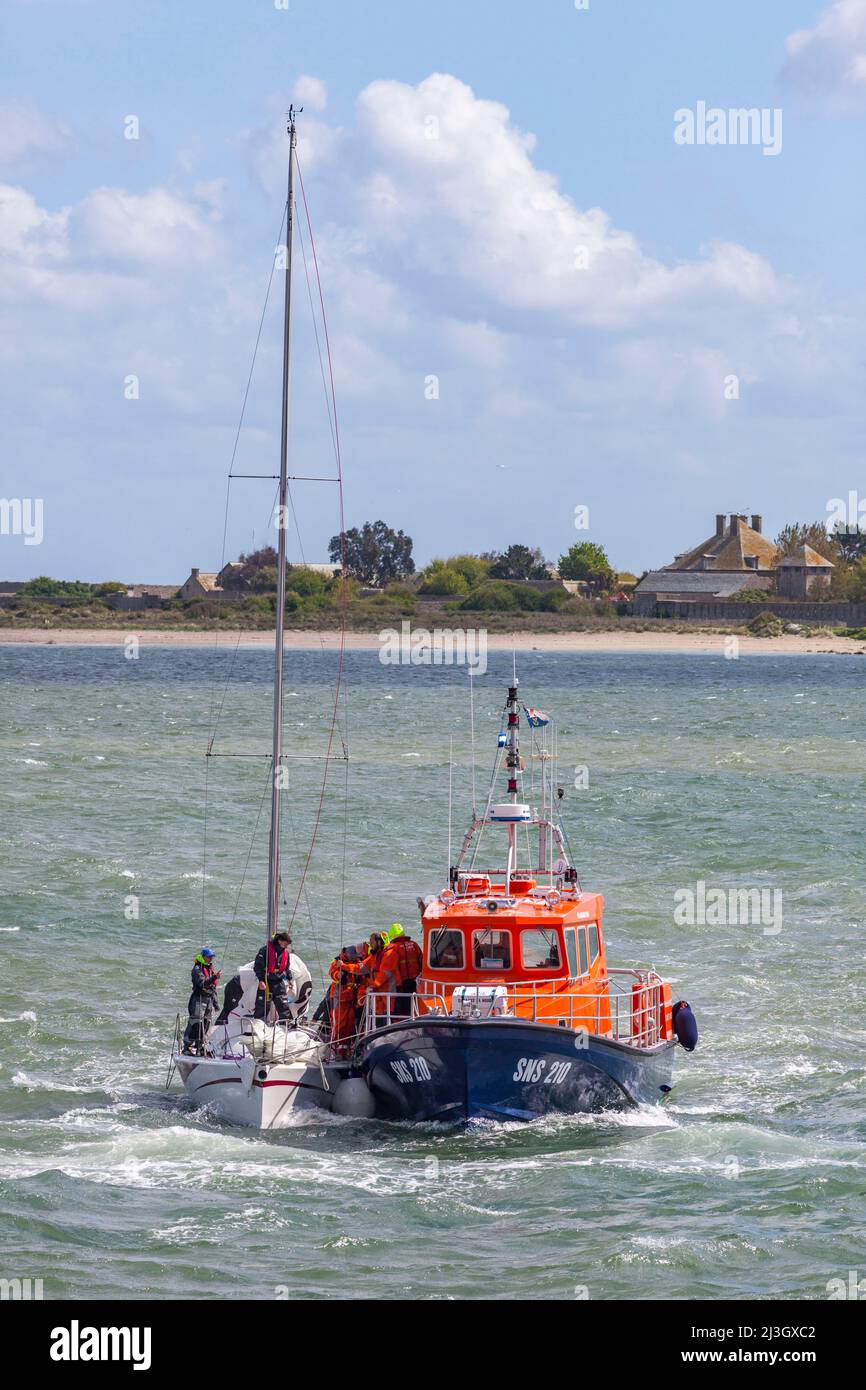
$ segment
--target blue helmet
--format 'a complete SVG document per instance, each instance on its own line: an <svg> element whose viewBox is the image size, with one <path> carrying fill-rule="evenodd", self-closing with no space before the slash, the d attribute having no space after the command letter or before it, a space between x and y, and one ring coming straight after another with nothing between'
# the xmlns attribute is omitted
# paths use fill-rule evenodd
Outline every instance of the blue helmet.
<svg viewBox="0 0 866 1390"><path fill-rule="evenodd" d="M201 955L206 959L211 959L215 957L215 953L210 947L206 947L202 949Z"/></svg>

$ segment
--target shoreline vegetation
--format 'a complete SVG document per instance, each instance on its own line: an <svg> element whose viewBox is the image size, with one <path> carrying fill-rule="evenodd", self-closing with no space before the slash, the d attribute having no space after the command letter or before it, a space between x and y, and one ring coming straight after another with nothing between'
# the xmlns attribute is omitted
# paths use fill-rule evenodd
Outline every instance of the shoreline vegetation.
<svg viewBox="0 0 866 1390"><path fill-rule="evenodd" d="M825 566L834 570L836 588L846 574L846 597L824 616L820 601L807 604L808 622L788 618L784 601L770 611L771 590L750 590L751 603L732 602L730 619L724 610L693 617L644 611L634 601L637 576L612 569L603 546L584 540L575 543L552 567L539 549L514 543L501 552L454 555L434 560L416 573L410 537L379 520L330 538L330 564L292 564L286 573L285 638L292 646L335 647L344 624L351 647L375 649L386 644L388 632L454 635L496 649L710 651L738 642L737 650L866 652L866 628L850 626L862 618L861 596L866 603L866 532L827 536L819 523L785 528L771 554L813 554L808 543L822 536L836 558ZM22 583L10 583L0 593L0 643L101 644L130 640L163 646L220 644L220 633L233 645L272 645L276 610L276 550L267 546L228 562L215 574L195 569L180 587L55 579L44 575ZM829 599L832 586L822 585L819 595Z"/></svg>

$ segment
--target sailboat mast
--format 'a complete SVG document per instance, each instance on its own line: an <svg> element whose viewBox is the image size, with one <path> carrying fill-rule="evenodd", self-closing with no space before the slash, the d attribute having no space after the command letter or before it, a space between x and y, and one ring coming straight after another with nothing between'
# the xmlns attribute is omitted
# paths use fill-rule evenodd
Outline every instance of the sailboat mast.
<svg viewBox="0 0 866 1390"><path fill-rule="evenodd" d="M288 117L289 150L287 195L282 398L280 471L277 518L278 530L278 547L273 708L272 789L269 849L268 910L268 938L278 929L280 898L280 827L282 772L283 662L286 584L286 547L288 504L288 434L289 426L292 282L294 154L296 143L295 110L290 105Z"/></svg>
<svg viewBox="0 0 866 1390"><path fill-rule="evenodd" d="M508 775L508 793L512 803L517 803L518 785L517 778L520 767L519 744L519 722L518 683L516 673L516 659L514 657L512 684L509 688L506 706L508 714L507 747L505 762ZM508 825L508 853L505 889L506 895L510 890L511 876L516 868L517 848L517 827L514 823Z"/></svg>

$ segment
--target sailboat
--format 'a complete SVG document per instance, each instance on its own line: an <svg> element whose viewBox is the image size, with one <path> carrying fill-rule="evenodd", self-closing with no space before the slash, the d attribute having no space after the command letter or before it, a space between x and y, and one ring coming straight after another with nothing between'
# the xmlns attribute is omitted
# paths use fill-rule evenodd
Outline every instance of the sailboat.
<svg viewBox="0 0 866 1390"><path fill-rule="evenodd" d="M345 1071L345 1065L331 1063L327 1030L307 1018L312 981L302 959L293 953L289 956L289 1017L280 1022L269 999L265 1018L255 1017L259 984L251 961L239 968L230 1008L227 1001L216 1023L208 1028L195 1056L181 1049L181 1021L178 1015L166 1086L177 1071L189 1096L221 1119L261 1129L274 1129L289 1125L298 1109L331 1108L334 1093ZM288 117L289 156L286 214L286 261L283 326L281 437L278 501L278 539L271 765L272 769L267 892L267 944L285 924L281 922L281 795L286 754L283 749L283 674L287 555L286 538L289 495L288 452L294 213L294 181L296 161L296 112L290 107Z"/></svg>

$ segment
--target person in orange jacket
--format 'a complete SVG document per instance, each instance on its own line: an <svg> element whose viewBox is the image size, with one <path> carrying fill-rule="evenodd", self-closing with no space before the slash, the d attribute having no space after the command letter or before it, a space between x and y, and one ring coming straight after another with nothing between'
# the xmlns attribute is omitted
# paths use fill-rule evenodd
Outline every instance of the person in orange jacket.
<svg viewBox="0 0 866 1390"><path fill-rule="evenodd" d="M384 1001L392 1017L406 1017L410 1014L411 1002L408 996L415 993L417 979L421 972L423 961L421 948L404 930L401 924L394 923L388 933L388 941L378 969L371 981L371 987L375 990L380 990L392 996L401 996Z"/></svg>
<svg viewBox="0 0 866 1390"><path fill-rule="evenodd" d="M341 1051L348 1051L348 1041L357 1034L358 1018L358 1008L357 995L361 966L357 948L353 946L345 946L331 964L329 974L332 981L328 994L331 1022L331 1041L342 1045Z"/></svg>
<svg viewBox="0 0 866 1390"><path fill-rule="evenodd" d="M372 980L378 972L387 942L386 933L372 932L369 939L366 952L360 966L357 996L357 1001L359 1020L365 1004L367 992L371 986ZM384 1001L376 1000L376 1013L384 1012Z"/></svg>

